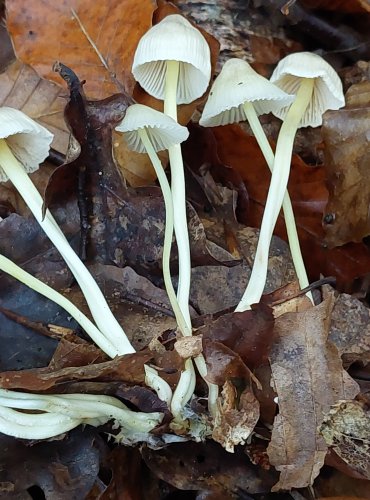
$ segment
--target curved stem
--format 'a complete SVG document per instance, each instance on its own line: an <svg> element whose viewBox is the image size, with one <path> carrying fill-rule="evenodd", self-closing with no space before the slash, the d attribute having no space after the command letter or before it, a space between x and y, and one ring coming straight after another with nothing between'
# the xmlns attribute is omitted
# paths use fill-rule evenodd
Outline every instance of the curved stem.
<svg viewBox="0 0 370 500"><path fill-rule="evenodd" d="M135 352L123 330L113 315L100 289L94 279L69 244L49 210L47 210L44 220L42 218L42 207L43 201L39 193L24 169L16 159L7 145L5 140L0 140L0 164L3 169L30 209L38 222L44 231L63 257L76 279L82 291L89 306L92 315L97 325L102 333L116 348L120 354L126 354Z"/></svg>
<svg viewBox="0 0 370 500"><path fill-rule="evenodd" d="M182 155L180 144L169 148L169 155L171 171L171 183L174 212L174 227L178 251L179 269L178 292L177 291L178 302L188 327L186 335L192 335L192 329L189 308L189 301L191 277L191 267L190 248L186 210L185 181ZM173 414L177 419L181 410L191 397L195 387L195 371L191 360L187 360L185 364L185 371L181 374L179 382L174 393L171 408ZM164 112L177 121L177 88L179 72L179 61L167 61L164 104ZM209 390L208 404L211 413L214 413L215 402L218 396L218 386L211 384L205 380ZM199 372L204 379L207 372L203 355L199 355L195 360Z"/></svg>
<svg viewBox="0 0 370 500"><path fill-rule="evenodd" d="M254 264L252 270L251 276L246 289L236 309L239 312L249 309L252 304L259 302L263 292L266 280L268 264L269 249L274 227L282 204L288 181L293 145L295 136L300 120L308 105L311 99L314 85L314 79L302 79L301 85L297 94L296 99L291 106L283 123L278 138L275 157L270 186L263 216Z"/></svg>
<svg viewBox="0 0 370 500"><path fill-rule="evenodd" d="M191 331L191 322L189 310L189 302L191 271L190 246L189 241L186 210L185 185L184 169L180 144L168 148L170 161L171 175L171 186L174 214L174 228L178 250L179 270L179 276L177 296L180 308ZM173 119L177 121L177 104L176 100L179 69L179 62L175 61L168 61L166 75L164 107L164 112Z"/></svg>
<svg viewBox="0 0 370 500"><path fill-rule="evenodd" d="M145 129L139 129L138 133L142 141L154 168L162 191L165 205L165 226L164 241L162 261L163 275L166 291L178 325L183 335L187 336L191 335L191 330L188 325L180 308L172 282L170 268L170 258L172 239L174 224L174 215L173 200L170 186L159 157L154 149Z"/></svg>
<svg viewBox="0 0 370 500"><path fill-rule="evenodd" d="M294 266L298 279L301 290L305 288L309 285L309 282L302 255L295 220L293 209L288 190L286 190L283 202L283 209L289 244L290 249ZM245 102L243 106L245 112L250 126L270 170L272 172L274 164L274 154L265 134L255 110L253 104L249 102ZM311 292L307 292L307 296L313 303L313 297Z"/></svg>
<svg viewBox="0 0 370 500"><path fill-rule="evenodd" d="M97 345L107 354L113 358L119 354L118 350L110 342L86 316L70 301L61 294L32 275L25 271L9 259L0 254L0 269L27 286L57 304L69 313L77 322Z"/></svg>
<svg viewBox="0 0 370 500"><path fill-rule="evenodd" d="M16 398L18 393L8 394L12 391L1 391L0 401L1 409L5 407L16 408L26 410L36 410L48 412L54 414L71 418L79 421L93 419L102 417L106 421L114 419L123 427L129 431L138 432L149 432L162 420L163 414L157 412L149 413L135 412L127 408L123 403L116 399L109 396L77 394L73 395L44 395L21 393L21 397ZM32 414L32 416L43 416L42 420L48 421L44 414L38 415ZM24 414L19 415L30 415Z"/></svg>
<svg viewBox="0 0 370 500"><path fill-rule="evenodd" d="M57 414L27 414L8 408L0 407L0 432L10 436L22 439L47 439L58 435L68 431L80 425L81 421L76 419Z"/></svg>

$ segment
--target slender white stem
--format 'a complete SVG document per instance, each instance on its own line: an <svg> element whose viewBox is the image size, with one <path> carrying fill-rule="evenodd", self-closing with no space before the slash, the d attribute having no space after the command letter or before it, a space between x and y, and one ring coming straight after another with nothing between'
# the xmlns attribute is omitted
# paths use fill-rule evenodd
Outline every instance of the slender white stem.
<svg viewBox="0 0 370 500"><path fill-rule="evenodd" d="M190 246L189 241L186 210L185 185L184 169L180 144L169 148L169 154L171 173L171 185L174 213L174 228L178 250L179 270L179 278L177 295L180 308L191 331L191 322L189 310L189 302L191 271ZM176 61L168 61L167 65L165 89L164 112L177 121L177 104L176 100L179 69L179 63Z"/></svg>
<svg viewBox="0 0 370 500"><path fill-rule="evenodd" d="M183 408L193 395L195 387L196 380L195 373L192 361L190 358L185 361L185 368L182 372L177 386L174 392L173 397L171 403L171 412L173 415L175 421L182 421L181 413Z"/></svg>
<svg viewBox="0 0 370 500"><path fill-rule="evenodd" d="M119 400L109 396L101 395L87 395L83 394L65 395L39 395L0 390L0 409L4 410L4 407L15 408L26 410L36 410L48 412L57 415L88 422L89 419L103 419L101 422L114 419L123 427L127 430L133 432L150 432L162 420L163 414L157 412L149 413L135 412L130 410ZM47 419L43 414L39 415L32 414L32 417L42 417L42 421L48 423ZM25 414L19 413L19 415L25 415L30 416L30 414Z"/></svg>
<svg viewBox="0 0 370 500"><path fill-rule="evenodd" d="M158 372L154 368L144 365L145 373L145 381L146 385L154 390L157 394L160 400L166 402L169 408L171 403L172 397L172 390L168 383L158 375Z"/></svg>
<svg viewBox="0 0 370 500"><path fill-rule="evenodd" d="M0 407L0 432L10 436L22 439L47 439L58 435L68 431L78 426L82 422L78 419L75 419L57 414L25 414L9 408Z"/></svg>
<svg viewBox="0 0 370 500"><path fill-rule="evenodd" d="M22 166L18 162L7 145L5 140L0 140L0 165L23 198L44 231L63 257L74 275L83 292L90 309L92 315L97 325L106 338L114 345L120 354L126 354L135 352L125 333L113 315L100 289L88 270L70 246L49 210L47 210L44 220L42 218L42 207L43 201L36 188Z"/></svg>
<svg viewBox="0 0 370 500"><path fill-rule="evenodd" d="M169 148L169 155L171 171L171 183L174 212L174 227L178 251L179 267L179 276L177 296L179 305L188 327L187 335L191 335L192 329L189 308L189 301L191 277L191 268L190 247L187 222L185 181L182 155L180 144ZM180 414L181 410L191 397L195 387L195 372L191 360L187 360L174 394L171 406L171 410L176 419ZM179 73L179 61L167 61L167 65L165 87L164 112L177 121L177 88ZM208 407L213 415L218 395L218 387L206 381L209 390ZM199 355L194 360L203 379L207 372L206 365L203 355Z"/></svg>
<svg viewBox="0 0 370 500"><path fill-rule="evenodd" d="M293 262L300 286L301 289L306 288L309 284L308 278L303 259L300 246L294 214L292 205L288 190L286 190L283 202L283 209L289 244ZM271 172L272 172L274 164L274 154L265 134L258 117L253 104L249 102L245 102L243 106L250 126L260 148L268 165ZM307 292L307 297L313 302L312 292Z"/></svg>
<svg viewBox="0 0 370 500"><path fill-rule="evenodd" d="M0 254L0 269L27 286L57 304L69 313L80 325L95 343L107 354L113 358L119 354L118 350L110 342L86 316L70 301L61 294L52 288L22 269L9 259Z"/></svg>
<svg viewBox="0 0 370 500"><path fill-rule="evenodd" d="M172 282L170 268L170 257L174 224L174 215L173 200L170 186L159 157L154 149L145 129L139 129L138 133L142 141L155 170L163 195L165 206L165 227L163 251L162 264L164 282L167 294L178 325L183 335L187 336L191 335L191 330L188 325L180 308Z"/></svg>
<svg viewBox="0 0 370 500"><path fill-rule="evenodd" d="M262 221L255 259L250 279L246 289L236 309L239 312L249 309L252 304L259 302L263 292L266 280L268 264L269 249L274 227L282 204L288 181L293 145L295 136L300 120L308 105L311 99L314 85L314 79L302 79L301 85L294 102L291 106L282 125L277 142L275 158L271 181Z"/></svg>

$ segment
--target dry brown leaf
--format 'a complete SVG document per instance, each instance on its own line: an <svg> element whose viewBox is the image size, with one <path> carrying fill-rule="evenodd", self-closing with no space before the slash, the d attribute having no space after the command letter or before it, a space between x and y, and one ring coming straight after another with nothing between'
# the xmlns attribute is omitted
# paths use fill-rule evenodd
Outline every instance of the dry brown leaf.
<svg viewBox="0 0 370 500"><path fill-rule="evenodd" d="M114 158L118 165L124 177L132 187L138 187L145 186L156 180L156 174L152 164L147 154L139 153L129 149L123 135L113 131L113 152ZM157 153L163 165L167 165L168 161L168 155L167 151L162 151Z"/></svg>
<svg viewBox="0 0 370 500"><path fill-rule="evenodd" d="M370 362L370 310L364 304L354 297L346 294L340 294L336 299L332 315L329 336L329 338L336 346L345 363L349 364L355 361Z"/></svg>
<svg viewBox="0 0 370 500"><path fill-rule="evenodd" d="M138 41L151 25L152 14L156 6L154 0L143 0L139 2L134 0L99 2L68 0L61 2L30 0L25 3L21 0L7 1L7 25L12 38L17 56L25 63L30 64L42 77L57 81L58 77L52 70L53 62L60 60L65 63L78 74L81 79L86 79L85 91L89 98L104 98L123 89L117 82L121 83L128 92L132 92L134 80L131 74L131 66L135 49ZM82 29L80 23L91 39L92 44ZM96 51L99 52L107 67L103 63ZM77 14L78 20L73 14L73 10ZM97 47L95 51L92 43Z"/></svg>
<svg viewBox="0 0 370 500"><path fill-rule="evenodd" d="M343 245L349 242L361 242L363 238L370 234L370 218L369 213L370 191L370 175L369 166L370 158L369 137L368 133L370 126L370 81L363 84L352 85L352 95L358 97L358 101L351 99L351 109L344 109L326 113L322 129L325 146L325 164L327 175L327 182L329 197L323 218L323 225L326 233L325 240L329 247L333 247ZM367 101L365 106L361 104L361 96Z"/></svg>
<svg viewBox="0 0 370 500"><path fill-rule="evenodd" d="M341 401L331 407L321 426L320 431L326 442L347 465L361 475L363 479L370 479L370 410L358 401Z"/></svg>
<svg viewBox="0 0 370 500"><path fill-rule="evenodd" d="M230 453L234 453L234 447L240 444L244 444L252 432L259 418L259 404L253 393L250 389L246 389L241 395L238 402L236 387L227 379L223 387L221 395L218 400L218 405L214 423L214 429L212 434L212 438L223 446Z"/></svg>
<svg viewBox="0 0 370 500"><path fill-rule="evenodd" d="M15 61L8 67L4 73L0 74L0 106L6 106L13 107L22 111L45 127L54 134L54 139L51 147L64 154L67 150L70 133L64 120L65 92L61 87L54 83L44 80L37 75L36 71L29 66L18 61Z"/></svg>
<svg viewBox="0 0 370 500"><path fill-rule="evenodd" d="M271 440L268 450L270 461L281 473L279 482L274 486L273 491L304 487L312 484L324 463L327 446L317 430L330 406L341 399L353 399L358 391L358 386L343 369L337 349L333 344L327 342L331 313L333 306L333 297L328 297L323 303L306 311L286 314L276 319L274 332L276 340L272 348L271 357L272 378L279 402L279 413L275 419Z"/></svg>
<svg viewBox="0 0 370 500"><path fill-rule="evenodd" d="M181 358L185 359L194 356L198 356L202 351L202 338L199 334L198 336L189 337L185 337L178 339L174 345L174 348Z"/></svg>

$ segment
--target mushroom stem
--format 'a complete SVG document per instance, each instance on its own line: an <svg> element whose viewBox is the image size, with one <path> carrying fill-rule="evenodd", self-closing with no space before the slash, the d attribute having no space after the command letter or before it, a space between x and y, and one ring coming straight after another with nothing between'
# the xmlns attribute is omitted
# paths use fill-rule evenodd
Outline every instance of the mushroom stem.
<svg viewBox="0 0 370 500"><path fill-rule="evenodd" d="M186 210L185 181L182 155L180 144L168 148L171 171L171 185L174 212L174 226L178 252L179 265L178 298L178 303L188 326L188 335L192 335L189 303L191 271L190 246L188 232ZM185 364L185 370L182 374L173 396L171 410L175 418L179 416L181 410L192 396L195 386L195 371L190 359ZM177 87L179 72L179 61L167 61L164 103L164 113L177 121ZM216 401L218 396L218 386L206 381L209 390L208 399L208 405L211 415L215 414ZM194 360L200 374L204 378L207 373L206 364L203 355L199 355Z"/></svg>
<svg viewBox="0 0 370 500"><path fill-rule="evenodd" d="M95 343L107 354L112 358L120 354L115 347L98 329L74 304L61 294L24 270L9 259L0 254L0 269L45 297L54 302L68 312L80 325Z"/></svg>
<svg viewBox="0 0 370 500"><path fill-rule="evenodd" d="M173 200L170 186L160 160L152 144L145 129L138 129L138 133L155 170L163 195L165 206L165 226L164 241L162 261L163 277L166 290L172 308L179 328L184 336L192 335L188 325L180 308L172 282L170 268L170 258L172 239L174 224L174 215Z"/></svg>
<svg viewBox="0 0 370 500"><path fill-rule="evenodd" d="M30 439L43 439L63 433L82 423L89 424L94 426L101 425L112 419L129 434L148 433L161 422L164 414L157 412L147 413L135 412L129 409L120 401L116 398L104 395L81 394L49 395L31 394L0 389L0 431L12 436ZM23 410L43 412L44 413L25 413Z"/></svg>
<svg viewBox="0 0 370 500"><path fill-rule="evenodd" d="M180 379L174 392L173 397L171 403L171 412L174 417L174 421L182 421L181 413L183 408L190 399L194 393L196 380L195 373L192 361L190 358L185 361L185 369L181 373Z"/></svg>
<svg viewBox="0 0 370 500"><path fill-rule="evenodd" d="M269 249L274 227L282 204L288 181L293 145L296 132L301 119L311 99L314 86L314 79L308 78L303 78L295 100L291 106L283 123L280 131L277 143L273 170L259 237L252 273L246 289L235 311L238 312L248 310L252 304L259 302L263 292L266 280L268 264Z"/></svg>
<svg viewBox="0 0 370 500"><path fill-rule="evenodd" d="M98 327L103 334L116 348L120 354L126 354L135 352L125 333L113 315L100 289L88 270L81 261L70 246L68 242L49 210L46 211L45 219L42 219L42 209L43 201L41 196L22 166L14 156L4 139L0 139L0 165L3 169L28 206L38 222L46 234L58 250L68 265L80 286L83 293L88 304L92 315Z"/></svg>
<svg viewBox="0 0 370 500"><path fill-rule="evenodd" d="M52 413L48 414L28 414L0 406L0 432L10 436L22 439L47 439L66 432L78 426L82 422L78 419L74 419L61 415Z"/></svg>
<svg viewBox="0 0 370 500"><path fill-rule="evenodd" d="M296 226L293 209L288 190L286 190L283 202L283 209L289 244L293 262L298 279L301 290L305 288L309 285L309 283L302 255ZM253 105L251 102L246 101L243 105L244 110L250 126L265 159L271 172L274 167L274 154L265 134ZM307 296L313 303L313 297L311 292L307 292Z"/></svg>
<svg viewBox="0 0 370 500"><path fill-rule="evenodd" d="M180 145L175 145L168 148L170 162L171 174L171 186L174 211L174 228L178 250L179 270L179 277L177 295L180 308L191 331L191 322L189 310L189 302L191 271L190 249L186 211L185 184L183 161ZM179 70L179 62L175 61L167 61L167 65L165 89L164 110L165 114L177 121L177 103L176 99Z"/></svg>

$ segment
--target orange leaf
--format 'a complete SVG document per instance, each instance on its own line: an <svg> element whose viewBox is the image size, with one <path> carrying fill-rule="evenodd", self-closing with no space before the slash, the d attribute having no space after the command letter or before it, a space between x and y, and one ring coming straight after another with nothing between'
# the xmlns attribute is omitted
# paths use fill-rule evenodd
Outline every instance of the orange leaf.
<svg viewBox="0 0 370 500"><path fill-rule="evenodd" d="M149 29L156 4L154 0L110 0L106 2L92 2L88 0L64 0L60 2L49 0L30 0L26 2L14 0L7 3L7 25L12 38L17 56L25 63L30 64L42 77L59 82L59 78L52 70L53 64L57 59L67 63L82 79L86 79L85 93L91 98L103 98L122 90L122 85L130 94L135 83L131 73L131 66L136 45L143 34ZM104 66L97 52L101 55L105 62Z"/></svg>

